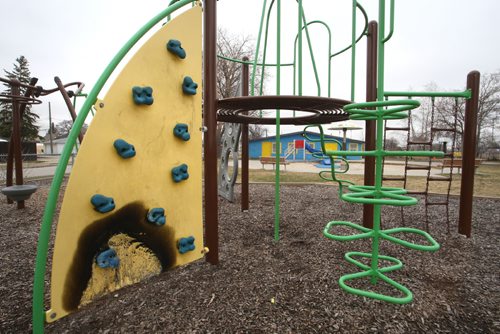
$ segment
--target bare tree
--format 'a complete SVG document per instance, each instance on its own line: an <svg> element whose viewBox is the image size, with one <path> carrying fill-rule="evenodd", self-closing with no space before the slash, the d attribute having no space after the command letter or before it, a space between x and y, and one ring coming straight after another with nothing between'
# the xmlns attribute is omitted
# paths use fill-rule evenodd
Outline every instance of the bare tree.
<svg viewBox="0 0 500 334"><path fill-rule="evenodd" d="M55 130L54 128L53 133L55 133L57 137L64 137L68 136L74 123L70 120L63 120L55 125ZM85 134L86 130L87 130L88 126L87 124L83 124L82 129L82 134Z"/></svg>
<svg viewBox="0 0 500 334"><path fill-rule="evenodd" d="M411 116L411 140L416 141L424 142L430 140L431 136L432 110L432 100L428 98L424 98L420 101L421 103L420 107L412 111ZM435 82L429 82L425 87L425 91L432 92L437 91L438 87Z"/></svg>
<svg viewBox="0 0 500 334"><path fill-rule="evenodd" d="M249 36L245 36L233 35L224 29L219 28L217 42L217 55L231 59L242 60L244 56L252 60L255 52L255 47L253 43L253 39ZM241 71L242 65L236 62L227 60L219 57L217 61L217 92L218 98L225 98L238 96L241 88L240 87ZM261 84L265 81L265 75L262 81L262 72L260 67L258 67L254 85L254 91L259 93Z"/></svg>
<svg viewBox="0 0 500 334"><path fill-rule="evenodd" d="M477 131L476 139L477 149L477 154L481 153L479 149L485 146L483 142L482 134L486 132L489 127L494 126L494 122L500 111L500 70L495 73L487 73L481 76L478 108ZM437 114L439 125L445 127L453 127L455 108L458 108L457 125L457 129L460 139L464 133L465 102L463 99L459 99L457 104L454 98L441 99L436 105Z"/></svg>
<svg viewBox="0 0 500 334"><path fill-rule="evenodd" d="M219 28L217 42L217 53L219 57L217 60L217 94L219 99L239 96L241 89L241 82L242 64L237 62L224 59L225 58L241 60L245 57L253 59L255 52L255 48L252 37L248 36L233 35L225 29ZM265 130L261 125L249 124L249 135L250 139L261 138ZM254 91L259 93L264 84L266 76L262 77L262 71L259 66L254 82ZM219 143L223 130L223 123L219 123L217 130L217 140Z"/></svg>

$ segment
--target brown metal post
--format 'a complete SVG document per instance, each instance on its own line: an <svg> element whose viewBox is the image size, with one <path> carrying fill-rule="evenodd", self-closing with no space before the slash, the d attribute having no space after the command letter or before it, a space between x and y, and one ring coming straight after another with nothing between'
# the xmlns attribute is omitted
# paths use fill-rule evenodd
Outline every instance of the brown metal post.
<svg viewBox="0 0 500 334"><path fill-rule="evenodd" d="M8 154L7 158L6 185L8 187L13 185L13 176L14 154L14 146L13 133L11 133L8 150ZM22 123L22 118L25 110L28 104L23 102L20 107L20 118ZM25 92L24 97L30 97L33 93L34 88L27 88ZM38 78L31 78L29 85L34 86L38 82ZM12 205L13 201L7 197L7 203Z"/></svg>
<svg viewBox="0 0 500 334"><path fill-rule="evenodd" d="M203 116L206 129L204 136L204 148L205 192L204 196L205 210L205 243L209 250L206 260L212 264L218 264L219 259L218 252L218 200L217 177L217 155L216 134L217 126L216 71L216 48L217 30L216 20L217 0L204 0L204 48L203 61L204 65L203 96Z"/></svg>
<svg viewBox="0 0 500 334"><path fill-rule="evenodd" d="M16 185L23 185L22 155L21 148L21 120L19 100L14 97L12 103L13 107L12 130L11 140L13 143L14 160L15 164L15 169ZM13 80L11 91L13 96L20 96L20 82L17 80ZM17 208L22 210L25 206L24 201L17 201Z"/></svg>
<svg viewBox="0 0 500 334"><path fill-rule="evenodd" d="M371 21L368 26L367 45L367 70L366 101L376 101L377 97L377 45L378 25L376 21ZM376 121L365 121L365 151L375 150L376 130ZM365 157L364 172L364 184L373 186L375 182L375 157ZM369 228L373 228L373 205L365 204L363 206L363 226Z"/></svg>
<svg viewBox="0 0 500 334"><path fill-rule="evenodd" d="M241 132L242 134L242 176L241 180L242 184L241 189L241 210L245 211L249 210L249 135L248 124L242 124ZM242 75L241 79L242 91L242 96L249 96L249 65L246 63L242 65ZM247 57L243 57L243 61L247 62L250 59ZM246 111L245 114L249 114Z"/></svg>
<svg viewBox="0 0 500 334"><path fill-rule="evenodd" d="M73 122L75 121L77 116L76 113L75 109L67 92L62 82L58 76L54 77L54 80L58 88L61 93L69 111ZM83 140L83 136L81 132L80 132L78 136L80 144L81 144Z"/></svg>
<svg viewBox="0 0 500 334"><path fill-rule="evenodd" d="M466 100L463 138L462 143L463 147L462 160L462 170L460 198L459 221L458 233L471 237L472 209L475 167L476 149L476 142L477 120L479 93L480 73L477 71L471 71L467 77L467 89L471 90L472 95L470 99Z"/></svg>

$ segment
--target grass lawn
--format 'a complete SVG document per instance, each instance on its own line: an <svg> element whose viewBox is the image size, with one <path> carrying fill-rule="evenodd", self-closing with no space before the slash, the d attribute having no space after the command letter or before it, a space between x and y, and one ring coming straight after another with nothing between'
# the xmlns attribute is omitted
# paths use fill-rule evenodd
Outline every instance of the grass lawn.
<svg viewBox="0 0 500 334"><path fill-rule="evenodd" d="M500 197L500 164L496 165L488 165L482 164L476 171L474 190L474 195L479 196ZM297 172L281 171L280 176L281 183L293 182L310 183L332 183L329 181L325 181L320 178L318 174L314 173L301 173ZM275 182L275 177L274 171L264 170L252 170L250 172L250 182ZM426 177L409 176L406 188L410 190L419 191L425 190L426 182ZM429 190L434 193L446 193L448 182L431 182ZM455 195L459 195L461 180L461 175L454 173L450 193ZM344 175L340 178L359 184L363 183L363 175ZM402 187L402 182L387 182L383 185ZM241 182L241 169L239 170L237 182Z"/></svg>

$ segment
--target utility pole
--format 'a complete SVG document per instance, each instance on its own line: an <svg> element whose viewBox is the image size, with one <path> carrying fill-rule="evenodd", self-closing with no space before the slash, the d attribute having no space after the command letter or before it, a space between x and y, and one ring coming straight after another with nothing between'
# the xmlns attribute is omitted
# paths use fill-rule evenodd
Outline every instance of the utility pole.
<svg viewBox="0 0 500 334"><path fill-rule="evenodd" d="M52 132L53 126L51 116L51 104L52 103L48 102L49 112L49 129L50 147L50 154L53 154L53 141Z"/></svg>

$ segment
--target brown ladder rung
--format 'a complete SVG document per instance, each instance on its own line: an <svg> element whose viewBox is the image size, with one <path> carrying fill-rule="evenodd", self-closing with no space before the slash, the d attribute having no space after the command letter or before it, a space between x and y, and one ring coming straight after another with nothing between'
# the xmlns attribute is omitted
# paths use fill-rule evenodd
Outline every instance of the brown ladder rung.
<svg viewBox="0 0 500 334"><path fill-rule="evenodd" d="M409 142L406 144L410 145L429 145L429 146L433 144L430 142L426 142L412 141L408 141Z"/></svg>
<svg viewBox="0 0 500 334"><path fill-rule="evenodd" d="M389 131L409 131L409 127L386 127L385 129Z"/></svg>
<svg viewBox="0 0 500 334"><path fill-rule="evenodd" d="M415 166L407 165L406 168L408 170L428 170L432 167L428 166Z"/></svg>
<svg viewBox="0 0 500 334"><path fill-rule="evenodd" d="M430 181L451 181L451 178L447 177L432 176L427 179Z"/></svg>
<svg viewBox="0 0 500 334"><path fill-rule="evenodd" d="M456 132L456 130L452 128L431 128L431 131L438 132Z"/></svg>
<svg viewBox="0 0 500 334"><path fill-rule="evenodd" d="M408 191L407 194L410 195L426 195L427 193L427 191Z"/></svg>
<svg viewBox="0 0 500 334"><path fill-rule="evenodd" d="M448 202L427 202L426 205L448 205Z"/></svg>
<svg viewBox="0 0 500 334"><path fill-rule="evenodd" d="M397 177L383 177L383 181L405 181L405 178Z"/></svg>

